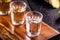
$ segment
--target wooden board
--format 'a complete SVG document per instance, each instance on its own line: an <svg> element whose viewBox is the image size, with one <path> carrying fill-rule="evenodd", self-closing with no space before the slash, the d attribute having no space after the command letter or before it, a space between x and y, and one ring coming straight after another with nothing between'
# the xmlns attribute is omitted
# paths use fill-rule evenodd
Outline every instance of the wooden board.
<svg viewBox="0 0 60 40"><path fill-rule="evenodd" d="M42 26L41 26L41 34L38 37L30 38L26 35L25 25L16 26L12 25L12 23L11 23L10 15L6 15L6 16L0 16L0 28L5 28L6 29L8 35L7 35L9 37L11 38L11 40L13 40L13 39L15 40L18 39L18 40L29 40L30 39L30 40L47 40L52 37L59 34L60 33L57 30L53 29L52 27L46 24L45 22L42 22ZM4 37L6 36L0 34L3 37L4 40ZM12 28L14 28L14 32L12 31ZM15 36L15 37L12 37L12 36ZM3 32L4 30L2 31ZM16 37L16 39L15 38ZM0 32L1 32L1 31ZM3 33L4 34L4 33ZM6 34L5 34L6 35ZM11 38L12 37L12 38ZM5 39L6 39L6 38Z"/></svg>

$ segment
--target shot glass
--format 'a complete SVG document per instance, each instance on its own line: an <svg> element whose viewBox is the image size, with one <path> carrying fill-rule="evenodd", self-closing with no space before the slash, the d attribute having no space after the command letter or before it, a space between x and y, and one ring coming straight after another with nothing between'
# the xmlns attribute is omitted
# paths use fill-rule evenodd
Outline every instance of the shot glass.
<svg viewBox="0 0 60 40"><path fill-rule="evenodd" d="M29 11L31 12L27 12L25 16L26 18L26 32L29 37L34 37L39 35L41 31L41 24L43 16L40 12L36 11Z"/></svg>
<svg viewBox="0 0 60 40"><path fill-rule="evenodd" d="M24 23L24 17L27 5L24 1L14 1L10 3L10 7L11 19L13 25L20 25Z"/></svg>
<svg viewBox="0 0 60 40"><path fill-rule="evenodd" d="M0 15L7 15L10 9L9 5L11 1L11 0L0 0Z"/></svg>

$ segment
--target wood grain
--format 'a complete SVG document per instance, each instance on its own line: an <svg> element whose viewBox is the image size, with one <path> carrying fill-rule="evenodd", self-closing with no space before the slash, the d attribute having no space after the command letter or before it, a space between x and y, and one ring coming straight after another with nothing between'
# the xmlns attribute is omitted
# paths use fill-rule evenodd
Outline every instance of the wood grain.
<svg viewBox="0 0 60 40"><path fill-rule="evenodd" d="M52 37L59 34L59 32L44 22L42 22L41 28L41 32L39 36L32 38L28 37L26 34L26 32L25 25L16 26L12 25L10 17L10 15L2 16L0 14L0 23L6 26L3 27L6 28L9 32L10 30L11 34L15 35L17 37L21 39L19 40L47 40ZM14 27L14 32L12 32L12 28Z"/></svg>

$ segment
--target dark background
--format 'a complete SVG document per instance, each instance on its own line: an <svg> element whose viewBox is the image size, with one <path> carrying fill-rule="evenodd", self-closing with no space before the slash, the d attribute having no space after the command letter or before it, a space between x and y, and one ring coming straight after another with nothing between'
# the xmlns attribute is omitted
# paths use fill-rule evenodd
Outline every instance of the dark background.
<svg viewBox="0 0 60 40"><path fill-rule="evenodd" d="M60 9L60 8L54 9L56 8L54 8L49 4L43 0L27 0L31 9L37 11L41 12L42 13L44 17L43 16L43 21L57 30L60 31L60 14L59 16L58 12Z"/></svg>

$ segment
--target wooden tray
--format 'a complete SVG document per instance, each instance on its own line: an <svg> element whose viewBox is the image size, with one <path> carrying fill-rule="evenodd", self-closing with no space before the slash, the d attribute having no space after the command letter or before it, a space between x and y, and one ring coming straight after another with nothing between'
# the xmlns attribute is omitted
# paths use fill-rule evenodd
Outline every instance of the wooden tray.
<svg viewBox="0 0 60 40"><path fill-rule="evenodd" d="M28 39L33 40L47 40L52 37L59 34L59 32L54 29L50 26L48 25L44 22L42 22L41 34L37 37L31 38L29 38L26 34L25 25L16 26L12 25L10 18L10 15L5 15L7 16L0 16L0 34L1 36L0 37L5 40L30 40ZM12 31L12 27L13 28L15 29L13 33Z"/></svg>

